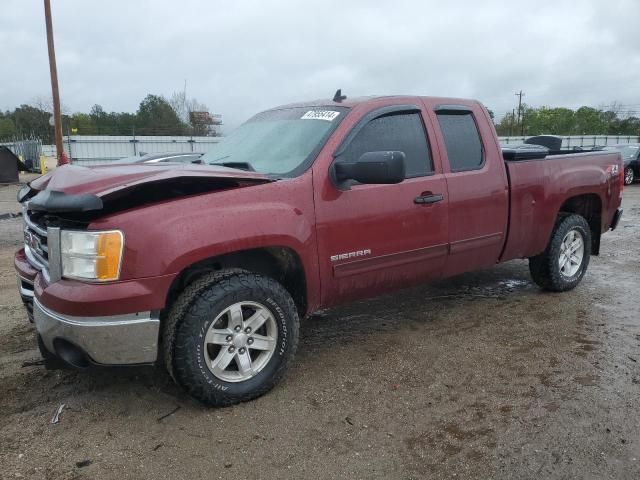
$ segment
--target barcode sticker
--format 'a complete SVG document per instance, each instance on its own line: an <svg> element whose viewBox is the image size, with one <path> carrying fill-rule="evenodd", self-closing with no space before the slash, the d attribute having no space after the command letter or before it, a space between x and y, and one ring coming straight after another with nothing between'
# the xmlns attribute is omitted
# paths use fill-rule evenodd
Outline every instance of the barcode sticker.
<svg viewBox="0 0 640 480"><path fill-rule="evenodd" d="M336 111L312 110L314 111L307 111L300 119L308 119L319 120L332 121L341 113Z"/></svg>

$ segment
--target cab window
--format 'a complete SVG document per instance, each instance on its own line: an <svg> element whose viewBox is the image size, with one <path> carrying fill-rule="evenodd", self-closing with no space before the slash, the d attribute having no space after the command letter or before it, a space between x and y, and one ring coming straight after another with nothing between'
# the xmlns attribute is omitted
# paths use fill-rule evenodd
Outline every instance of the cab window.
<svg viewBox="0 0 640 480"><path fill-rule="evenodd" d="M411 113L391 114L378 117L372 120L363 127L354 138L340 157L340 161L356 162L363 153L375 151L403 151L406 158L406 178L428 175L433 173L433 165L428 142L420 113Z"/></svg>

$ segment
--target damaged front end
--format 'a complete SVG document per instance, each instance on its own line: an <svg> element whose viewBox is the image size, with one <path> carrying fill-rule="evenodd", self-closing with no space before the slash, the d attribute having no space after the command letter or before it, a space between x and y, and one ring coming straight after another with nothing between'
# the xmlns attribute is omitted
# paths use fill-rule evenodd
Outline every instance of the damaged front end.
<svg viewBox="0 0 640 480"><path fill-rule="evenodd" d="M41 274L47 284L55 283L63 277L82 280L98 281L102 279L64 274L62 248L65 232L80 232L87 231L91 222L110 214L180 198L268 183L276 180L268 176L221 167L162 167L150 166L92 167L65 166L59 168L23 187L18 194L18 201L22 204L24 225L24 249L17 252L15 261L19 291L30 318L33 322L34 281L37 274ZM107 265L102 280L114 280L118 277L108 274L120 271Z"/></svg>

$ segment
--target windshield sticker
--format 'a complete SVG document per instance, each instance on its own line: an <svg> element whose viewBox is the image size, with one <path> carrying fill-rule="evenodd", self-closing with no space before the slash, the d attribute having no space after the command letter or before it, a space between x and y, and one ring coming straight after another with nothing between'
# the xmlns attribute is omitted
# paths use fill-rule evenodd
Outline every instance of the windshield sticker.
<svg viewBox="0 0 640 480"><path fill-rule="evenodd" d="M341 113L340 112L334 111L314 110L312 111L308 111L300 118L303 119L323 120L331 122Z"/></svg>

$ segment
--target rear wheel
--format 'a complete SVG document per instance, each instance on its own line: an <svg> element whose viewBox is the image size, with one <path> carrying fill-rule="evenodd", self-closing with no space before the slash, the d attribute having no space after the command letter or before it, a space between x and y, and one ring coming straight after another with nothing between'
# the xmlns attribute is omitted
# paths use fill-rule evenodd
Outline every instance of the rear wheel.
<svg viewBox="0 0 640 480"><path fill-rule="evenodd" d="M543 289L558 292L573 289L579 284L585 274L590 260L591 244L591 231L587 222L581 215L571 214L561 216L557 221L549 243L544 252L529 259L530 272L534 281Z"/></svg>
<svg viewBox="0 0 640 480"><path fill-rule="evenodd" d="M625 185L629 185L633 183L635 178L635 173L632 167L627 167L624 172L624 181Z"/></svg>
<svg viewBox="0 0 640 480"><path fill-rule="evenodd" d="M166 362L174 379L194 397L208 405L215 406L225 406L255 398L265 393L275 386L283 376L295 353L298 339L299 321L294 302L286 290L275 280L247 272L246 271L219 272L202 277L189 286L176 301L168 319L168 324L174 331L166 332L164 344Z"/></svg>

